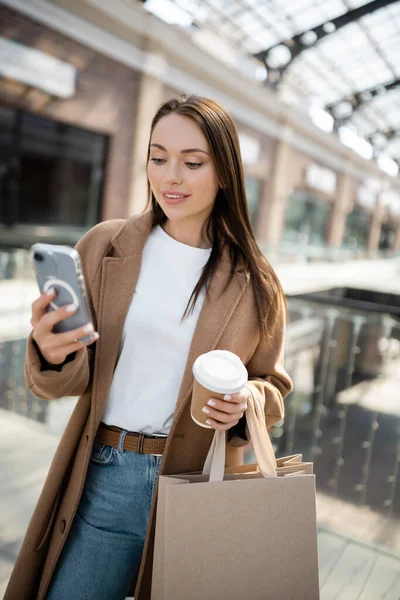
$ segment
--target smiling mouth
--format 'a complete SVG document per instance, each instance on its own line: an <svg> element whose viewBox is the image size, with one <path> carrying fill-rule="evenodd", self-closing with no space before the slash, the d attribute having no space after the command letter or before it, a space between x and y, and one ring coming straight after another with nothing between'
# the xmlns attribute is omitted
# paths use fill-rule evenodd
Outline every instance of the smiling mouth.
<svg viewBox="0 0 400 600"><path fill-rule="evenodd" d="M189 197L191 196L187 194L173 194L161 192L164 200L167 204L178 204L180 203Z"/></svg>

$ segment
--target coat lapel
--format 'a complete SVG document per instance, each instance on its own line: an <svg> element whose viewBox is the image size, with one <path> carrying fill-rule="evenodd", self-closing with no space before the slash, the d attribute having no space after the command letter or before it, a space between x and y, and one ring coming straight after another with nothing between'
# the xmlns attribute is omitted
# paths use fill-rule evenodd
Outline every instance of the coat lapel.
<svg viewBox="0 0 400 600"><path fill-rule="evenodd" d="M103 259L98 320L100 336L97 346L98 357L97 373L105 384L103 388L98 390L96 395L95 416L95 427L97 427L102 415L116 364L126 316L139 278L143 249L151 228L152 216L149 210L141 215L128 220L112 239L112 243L116 257L107 257Z"/></svg>
<svg viewBox="0 0 400 600"><path fill-rule="evenodd" d="M111 384L112 378L117 360L125 320L139 276L142 254L125 258L104 258L101 292L101 306L99 322L100 339L98 343L99 358L98 363L98 371L103 381ZM96 424L99 422L104 408L109 386L108 384L105 389L98 390L95 417Z"/></svg>
<svg viewBox="0 0 400 600"><path fill-rule="evenodd" d="M229 279L230 271L229 261L224 257L210 284L209 291L202 307L192 340L177 400L173 426L178 420L192 391L193 379L192 367L195 360L200 355L216 348L220 339L226 328L230 319L245 291L249 279L246 273L237 272L225 292L224 289Z"/></svg>

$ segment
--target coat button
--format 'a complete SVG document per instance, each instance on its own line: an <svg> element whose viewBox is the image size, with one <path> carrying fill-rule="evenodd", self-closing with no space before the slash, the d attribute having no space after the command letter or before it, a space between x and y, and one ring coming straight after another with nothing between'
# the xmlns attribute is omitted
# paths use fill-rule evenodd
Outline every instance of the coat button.
<svg viewBox="0 0 400 600"><path fill-rule="evenodd" d="M60 532L63 534L65 532L66 526L66 520L64 519L63 518L60 522Z"/></svg>

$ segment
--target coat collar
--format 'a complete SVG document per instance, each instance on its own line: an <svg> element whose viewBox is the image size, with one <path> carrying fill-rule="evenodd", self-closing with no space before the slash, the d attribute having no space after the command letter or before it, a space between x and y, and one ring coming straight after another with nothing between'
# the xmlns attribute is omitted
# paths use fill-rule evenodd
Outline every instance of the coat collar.
<svg viewBox="0 0 400 600"><path fill-rule="evenodd" d="M118 230L112 238L111 243L115 250L115 255L124 258L132 256L136 256L142 253L148 237L152 228L153 212L150 207L143 212L128 219L125 222ZM231 265L228 247L222 248L222 255L219 264L219 268L230 271ZM236 270L236 273L244 275L246 274L239 265Z"/></svg>
<svg viewBox="0 0 400 600"><path fill-rule="evenodd" d="M116 251L116 255L122 257L128 257L134 255L141 254L143 250L152 227L153 210L150 207L140 214L127 219L112 238L111 243Z"/></svg>

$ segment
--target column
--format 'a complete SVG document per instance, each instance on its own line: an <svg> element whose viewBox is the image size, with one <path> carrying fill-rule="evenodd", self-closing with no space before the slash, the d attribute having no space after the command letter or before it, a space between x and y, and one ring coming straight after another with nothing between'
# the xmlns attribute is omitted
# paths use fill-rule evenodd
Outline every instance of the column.
<svg viewBox="0 0 400 600"><path fill-rule="evenodd" d="M290 164L292 153L292 149L289 142L292 130L286 126L284 130L282 139L278 142L276 150L275 159L271 171L271 179L268 185L266 183L262 196L259 214L259 221L256 233L262 245L274 251L276 250L283 234L284 224L284 219L286 210L287 200L292 190L292 183L291 178L288 174L290 173Z"/></svg>
<svg viewBox="0 0 400 600"><path fill-rule="evenodd" d="M367 248L370 253L374 253L378 251L379 247L379 243L382 223L384 215L384 207L382 203L380 197L378 199L373 212L371 216L370 228L368 237Z"/></svg>
<svg viewBox="0 0 400 600"><path fill-rule="evenodd" d="M147 151L150 133L151 123L158 107L162 102L164 98L164 84L160 77L163 71L167 68L167 64L161 55L154 53L150 53L147 59L144 72L142 73L141 78L135 123L135 137L132 161L131 173L132 173L128 208L127 216L138 214L145 208L148 199L146 167Z"/></svg>
<svg viewBox="0 0 400 600"><path fill-rule="evenodd" d="M329 228L327 238L327 245L334 248L340 248L342 244L345 228L347 215L351 207L352 201L352 184L350 174L347 172L343 172L339 177L336 195L331 214Z"/></svg>

